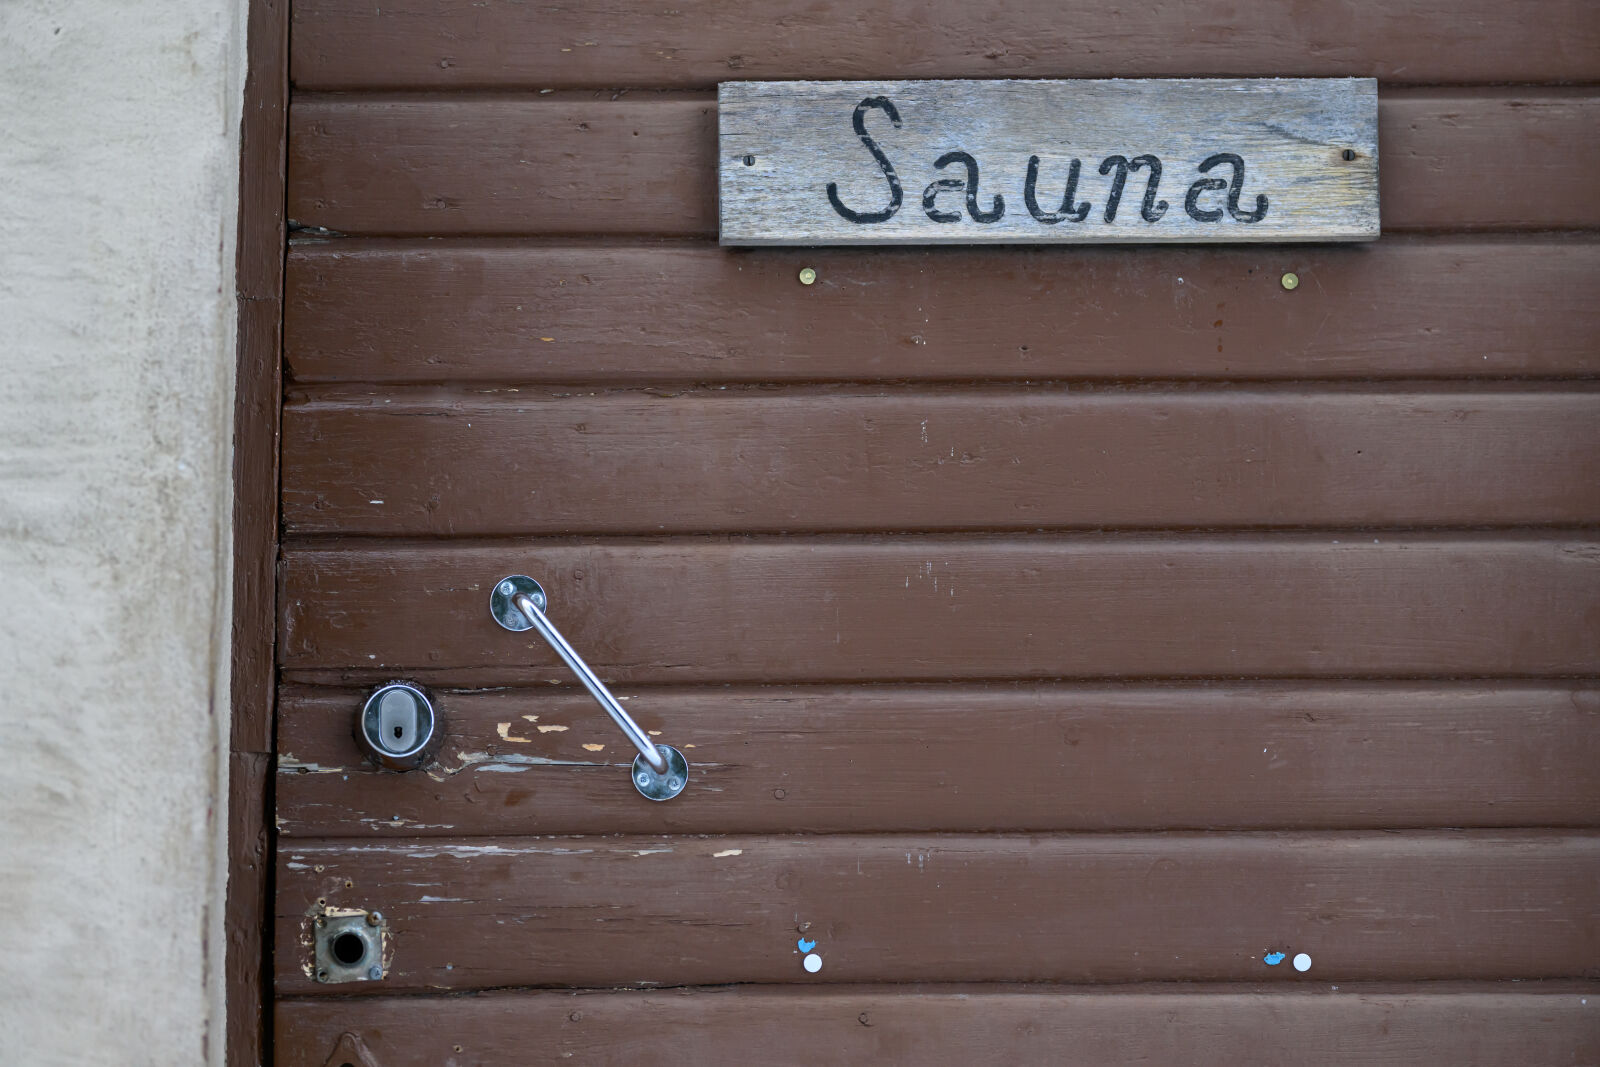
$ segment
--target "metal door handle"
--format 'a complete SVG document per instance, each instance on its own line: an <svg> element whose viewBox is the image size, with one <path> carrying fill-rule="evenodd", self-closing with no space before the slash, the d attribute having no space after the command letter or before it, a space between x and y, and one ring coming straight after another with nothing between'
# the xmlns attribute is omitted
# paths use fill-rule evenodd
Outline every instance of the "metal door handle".
<svg viewBox="0 0 1600 1067"><path fill-rule="evenodd" d="M683 792L688 780L687 761L680 751L670 746L654 744L544 614L548 599L539 583L526 575L511 575L496 582L491 597L490 612L496 622L505 629L518 632L534 629L556 652L639 751L634 761L631 776L637 790L651 800L665 801Z"/></svg>

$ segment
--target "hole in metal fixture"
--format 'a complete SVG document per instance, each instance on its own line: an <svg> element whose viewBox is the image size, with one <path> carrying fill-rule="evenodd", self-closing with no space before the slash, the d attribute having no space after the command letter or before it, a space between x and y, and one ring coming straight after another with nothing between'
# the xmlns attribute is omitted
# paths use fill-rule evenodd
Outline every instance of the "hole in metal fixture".
<svg viewBox="0 0 1600 1067"><path fill-rule="evenodd" d="M1344 161L1353 161L1356 157L1356 152L1352 149L1346 148L1341 154Z"/></svg>
<svg viewBox="0 0 1600 1067"><path fill-rule="evenodd" d="M344 914L315 916L313 933L313 963L318 982L339 983L381 980L384 976L381 960L387 935L387 924L382 914L374 910L362 911L341 909ZM329 1067L338 1062L338 1056L329 1059Z"/></svg>
<svg viewBox="0 0 1600 1067"><path fill-rule="evenodd" d="M330 946L332 957L344 966L352 966L360 962L366 954L366 944L360 936L351 932L345 932L334 938Z"/></svg>

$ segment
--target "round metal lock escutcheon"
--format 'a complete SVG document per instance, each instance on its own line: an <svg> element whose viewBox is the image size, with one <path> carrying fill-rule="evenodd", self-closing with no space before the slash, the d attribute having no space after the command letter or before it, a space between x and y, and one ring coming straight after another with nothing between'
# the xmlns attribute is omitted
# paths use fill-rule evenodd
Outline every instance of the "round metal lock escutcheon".
<svg viewBox="0 0 1600 1067"><path fill-rule="evenodd" d="M438 716L429 698L419 687L402 681L381 686L369 696L358 718L356 732L357 742L365 753L384 767L399 771L415 769L430 759L443 736Z"/></svg>

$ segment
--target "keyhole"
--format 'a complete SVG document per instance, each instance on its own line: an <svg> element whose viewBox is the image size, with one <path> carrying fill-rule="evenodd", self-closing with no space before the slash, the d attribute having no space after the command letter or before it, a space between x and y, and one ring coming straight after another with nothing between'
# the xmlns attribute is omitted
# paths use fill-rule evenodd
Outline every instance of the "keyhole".
<svg viewBox="0 0 1600 1067"><path fill-rule="evenodd" d="M416 742L422 726L418 703L414 695L405 690L397 689L385 694L379 702L378 736L384 746L391 752L404 752Z"/></svg>

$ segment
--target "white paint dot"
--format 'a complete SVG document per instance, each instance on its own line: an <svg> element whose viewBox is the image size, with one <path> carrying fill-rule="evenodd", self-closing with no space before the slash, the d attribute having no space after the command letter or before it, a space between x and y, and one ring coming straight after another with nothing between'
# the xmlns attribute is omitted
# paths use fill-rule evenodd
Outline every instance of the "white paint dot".
<svg viewBox="0 0 1600 1067"><path fill-rule="evenodd" d="M811 953L805 956L803 963L805 970L810 973L817 973L822 968L822 960L819 954Z"/></svg>
<svg viewBox="0 0 1600 1067"><path fill-rule="evenodd" d="M1293 965L1296 970L1300 972L1304 972L1309 970L1312 964L1311 957L1305 953L1299 953L1293 959Z"/></svg>

